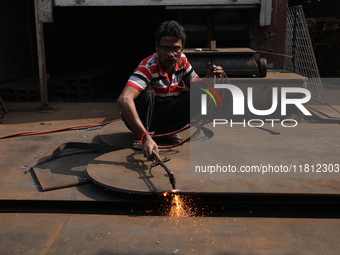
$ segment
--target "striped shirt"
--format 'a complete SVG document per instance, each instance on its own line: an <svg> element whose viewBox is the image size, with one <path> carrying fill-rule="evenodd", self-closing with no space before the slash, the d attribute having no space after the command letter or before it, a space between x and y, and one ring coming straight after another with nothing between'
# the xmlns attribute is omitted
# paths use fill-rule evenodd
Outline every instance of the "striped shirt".
<svg viewBox="0 0 340 255"><path fill-rule="evenodd" d="M135 88L140 91L142 91L150 84L156 93L156 97L160 98L176 96L180 94L184 88L184 84L189 87L191 81L194 81L198 79L198 76L193 69L186 56L182 53L180 60L176 63L174 71L171 78L161 67L157 59L157 53L154 54L146 58L142 61L134 72L130 77L126 84Z"/></svg>

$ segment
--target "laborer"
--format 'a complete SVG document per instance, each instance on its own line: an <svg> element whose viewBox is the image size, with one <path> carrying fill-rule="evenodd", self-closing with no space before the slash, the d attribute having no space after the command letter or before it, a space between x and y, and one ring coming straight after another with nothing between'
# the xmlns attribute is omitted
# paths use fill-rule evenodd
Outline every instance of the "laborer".
<svg viewBox="0 0 340 255"><path fill-rule="evenodd" d="M186 37L183 27L177 21L166 21L161 24L156 31L155 36L155 46L156 52L142 61L127 82L117 102L120 108L123 119L127 127L134 132L137 137L133 144L134 147L142 149L146 158L152 161L152 150L158 151L158 146L149 133L162 134L177 130L189 123L190 117L190 93L183 90L185 86L189 86L191 81L192 82L199 78L186 57L183 53ZM221 77L223 71L221 67L213 65L208 70L206 77ZM173 144L179 143L182 139L176 134L167 136L168 141Z"/></svg>

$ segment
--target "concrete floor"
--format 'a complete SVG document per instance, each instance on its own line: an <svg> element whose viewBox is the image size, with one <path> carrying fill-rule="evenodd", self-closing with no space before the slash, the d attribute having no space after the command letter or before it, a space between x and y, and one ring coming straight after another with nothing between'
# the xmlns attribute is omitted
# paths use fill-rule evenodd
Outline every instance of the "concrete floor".
<svg viewBox="0 0 340 255"><path fill-rule="evenodd" d="M173 254L339 254L340 246L338 239L340 232L340 221L338 216L330 218L280 217L240 217L236 216L202 217L192 217L178 218L155 216L141 216L133 212L120 215L71 213L25 213L2 209L0 216L0 254ZM98 142L100 130L86 130L68 131L40 135L19 137L0 140L2 150L0 168L0 194L2 202L14 201L18 207L26 201L39 201L48 205L47 201L92 201L95 208L97 201L112 201L112 207L118 199L105 189L94 184L90 184L45 192L41 191L31 174L23 174L26 168L34 163L55 141L64 142L74 141L83 142ZM0 126L0 135L4 135L24 131L55 129L74 125L99 123L118 118L119 113L115 103L75 103L51 102L52 106L60 109L47 112L38 111L40 103L13 103L5 102L10 114L6 115ZM340 125L333 123L317 123L309 125L322 125L323 132L333 138L333 142L338 146ZM339 195L339 177L328 180L322 180L319 184L315 183L317 188L330 187L328 191L334 195ZM339 98L334 96L334 90L330 92L336 106ZM336 149L332 151L332 155L340 152ZM311 188L302 185L306 190Z"/></svg>

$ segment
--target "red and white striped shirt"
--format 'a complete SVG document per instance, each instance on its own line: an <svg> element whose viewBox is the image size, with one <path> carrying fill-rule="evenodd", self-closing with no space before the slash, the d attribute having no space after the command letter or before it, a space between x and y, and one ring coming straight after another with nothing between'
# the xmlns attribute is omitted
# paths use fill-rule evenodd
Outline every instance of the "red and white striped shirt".
<svg viewBox="0 0 340 255"><path fill-rule="evenodd" d="M193 69L186 56L182 53L180 60L176 63L174 72L172 73L172 77L169 77L167 73L162 69L157 60L157 53L154 54L142 60L138 67L130 77L126 84L135 88L140 91L142 91L149 85L151 85L155 92L157 97L170 97L179 95L182 91L184 87L181 81L183 81L186 86L190 86L190 82L197 80L198 76Z"/></svg>

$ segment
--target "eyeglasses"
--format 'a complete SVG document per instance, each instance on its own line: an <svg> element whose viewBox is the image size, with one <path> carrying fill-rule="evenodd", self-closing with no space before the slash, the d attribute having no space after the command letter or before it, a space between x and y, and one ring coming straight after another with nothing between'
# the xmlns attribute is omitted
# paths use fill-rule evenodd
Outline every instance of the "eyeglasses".
<svg viewBox="0 0 340 255"><path fill-rule="evenodd" d="M174 53L180 53L182 50L183 49L179 46L172 47L166 46L159 46L160 50L161 50L165 53L169 53L170 51Z"/></svg>

